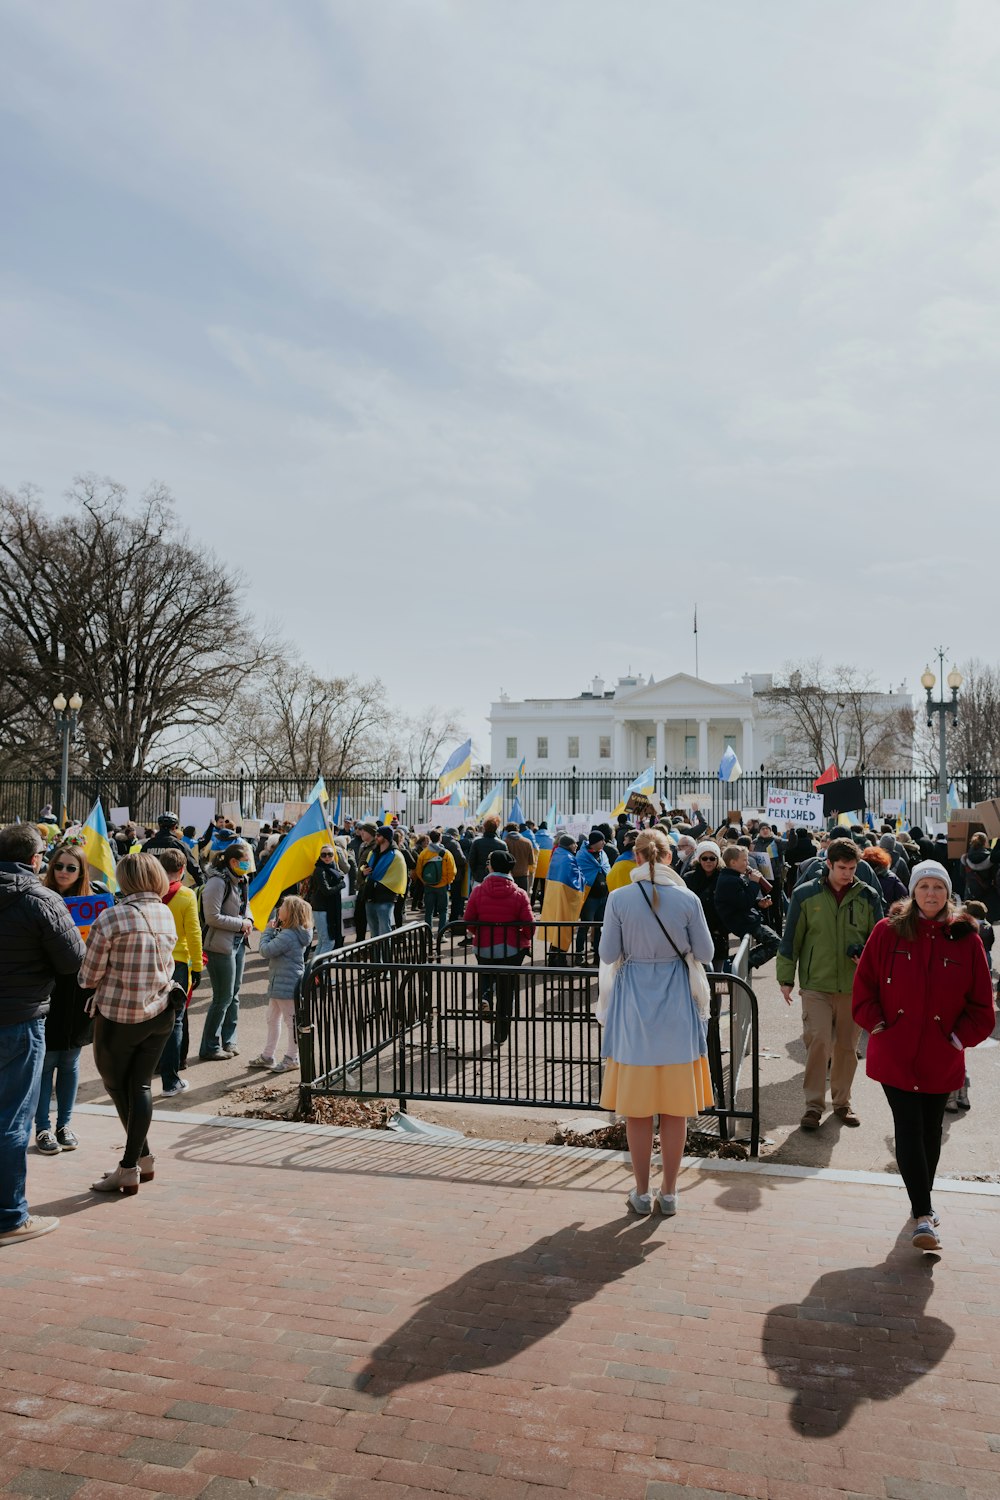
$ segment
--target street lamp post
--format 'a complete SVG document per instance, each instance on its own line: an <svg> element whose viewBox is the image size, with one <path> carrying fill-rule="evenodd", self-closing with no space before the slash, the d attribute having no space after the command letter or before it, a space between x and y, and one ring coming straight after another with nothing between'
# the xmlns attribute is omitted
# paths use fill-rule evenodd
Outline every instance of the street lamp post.
<svg viewBox="0 0 1000 1500"><path fill-rule="evenodd" d="M951 715L953 726L958 726L958 696L963 680L961 673L954 666L947 676L947 686L951 692L950 704L944 697L945 680L944 673L945 648L938 647L937 654L939 659L940 687L941 697L937 700L932 700L932 691L938 679L928 666L922 675L920 681L926 692L927 725L931 726L935 712L939 717L939 804L938 821L946 821L948 799L948 781L946 747L946 716Z"/></svg>
<svg viewBox="0 0 1000 1500"><path fill-rule="evenodd" d="M68 702L61 690L53 700L56 723L61 735L60 806L59 810L60 826L65 827L68 813L69 749L83 700L75 690Z"/></svg>

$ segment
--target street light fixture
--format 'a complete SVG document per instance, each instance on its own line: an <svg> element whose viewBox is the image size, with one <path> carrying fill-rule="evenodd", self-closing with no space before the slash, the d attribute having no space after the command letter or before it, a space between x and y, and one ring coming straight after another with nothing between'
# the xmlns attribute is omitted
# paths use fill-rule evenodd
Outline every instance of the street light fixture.
<svg viewBox="0 0 1000 1500"><path fill-rule="evenodd" d="M53 700L56 724L61 736L60 807L59 811L60 825L64 828L67 822L68 802L69 750L83 700L79 693L75 690L68 701L61 690Z"/></svg>
<svg viewBox="0 0 1000 1500"><path fill-rule="evenodd" d="M945 680L944 671L945 648L938 647L937 652L942 696L937 700L932 700L932 692L938 679L928 665L920 679L926 693L927 725L932 726L934 713L939 716L939 821L945 818L948 802L948 781L946 751L946 717L950 714L953 726L958 726L958 695L963 682L963 676L954 665ZM945 681L951 693L950 703L944 696Z"/></svg>

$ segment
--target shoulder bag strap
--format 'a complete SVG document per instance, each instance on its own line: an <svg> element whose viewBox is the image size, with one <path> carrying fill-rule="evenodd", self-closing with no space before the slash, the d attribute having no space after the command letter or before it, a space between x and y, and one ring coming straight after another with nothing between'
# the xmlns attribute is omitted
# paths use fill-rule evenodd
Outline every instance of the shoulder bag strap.
<svg viewBox="0 0 1000 1500"><path fill-rule="evenodd" d="M660 919L652 905L648 896L644 889L642 881L636 881L635 883L639 889L647 905L664 935L666 936L678 957L683 959L685 956L679 949Z"/></svg>

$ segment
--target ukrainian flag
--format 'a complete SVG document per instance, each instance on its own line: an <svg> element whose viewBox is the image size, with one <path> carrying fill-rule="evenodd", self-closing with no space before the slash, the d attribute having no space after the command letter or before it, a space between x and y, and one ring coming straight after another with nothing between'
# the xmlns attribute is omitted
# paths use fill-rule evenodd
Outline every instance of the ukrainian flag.
<svg viewBox="0 0 1000 1500"><path fill-rule="evenodd" d="M257 930L263 931L272 912L284 891L312 874L322 848L329 843L329 831L321 802L317 799L309 804L306 811L285 838L265 867L249 886L248 907Z"/></svg>
<svg viewBox="0 0 1000 1500"><path fill-rule="evenodd" d="M473 815L474 821L480 821L488 816L495 816L502 819L502 787L497 784L483 799Z"/></svg>
<svg viewBox="0 0 1000 1500"><path fill-rule="evenodd" d="M633 851L628 851L619 855L612 866L607 878L607 884L609 891L631 884L631 873L636 864L635 857Z"/></svg>
<svg viewBox="0 0 1000 1500"><path fill-rule="evenodd" d="M511 785L513 790L517 792L524 774L526 761L523 756L512 779Z"/></svg>
<svg viewBox="0 0 1000 1500"><path fill-rule="evenodd" d="M544 881L547 877L552 851L554 847L554 840L551 834L544 831L536 830L534 835L537 849L535 872L535 878Z"/></svg>
<svg viewBox="0 0 1000 1500"><path fill-rule="evenodd" d="M622 800L613 811L612 816L616 817L621 813L625 812L629 797L634 793L646 796L652 795L655 790L655 767L651 764L645 771L639 774L625 790Z"/></svg>
<svg viewBox="0 0 1000 1500"><path fill-rule="evenodd" d="M545 882L545 890L538 934L549 946L565 952L569 951L573 934L572 926L544 928L544 922L577 923L588 891L574 854L568 849L556 848L551 855Z"/></svg>
<svg viewBox="0 0 1000 1500"><path fill-rule="evenodd" d="M98 800L81 829L88 864L113 894L118 891L118 885L115 871L116 861L110 843L106 821L102 803Z"/></svg>
<svg viewBox="0 0 1000 1500"><path fill-rule="evenodd" d="M442 791L450 788L469 773L471 766L471 737L454 751L447 761L438 779L439 787Z"/></svg>
<svg viewBox="0 0 1000 1500"><path fill-rule="evenodd" d="M324 778L320 775L315 784L307 799L310 803L317 800L324 804L329 800Z"/></svg>
<svg viewBox="0 0 1000 1500"><path fill-rule="evenodd" d="M342 807L342 792L338 791L336 804L331 822L335 829L341 825Z"/></svg>
<svg viewBox="0 0 1000 1500"><path fill-rule="evenodd" d="M526 821L524 815L519 798L515 793L511 809L509 821L513 822L519 826Z"/></svg>

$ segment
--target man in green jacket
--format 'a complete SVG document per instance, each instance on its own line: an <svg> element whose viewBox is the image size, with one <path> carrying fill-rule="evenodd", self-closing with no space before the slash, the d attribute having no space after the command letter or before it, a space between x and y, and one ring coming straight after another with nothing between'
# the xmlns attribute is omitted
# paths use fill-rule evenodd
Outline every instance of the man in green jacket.
<svg viewBox="0 0 1000 1500"><path fill-rule="evenodd" d="M813 1131L819 1127L826 1104L826 1082L828 1065L834 1113L847 1125L857 1126L860 1122L851 1105L851 1088L857 1065L856 1048L860 1032L851 1015L853 975L864 944L881 916L881 903L869 887L857 879L858 849L849 838L833 838L826 851L826 867L816 878L803 882L793 891L777 958L777 979L785 1001L790 1005L797 968L802 1004L803 1036L807 1051L804 1079L806 1109L801 1121L802 1129Z"/></svg>

